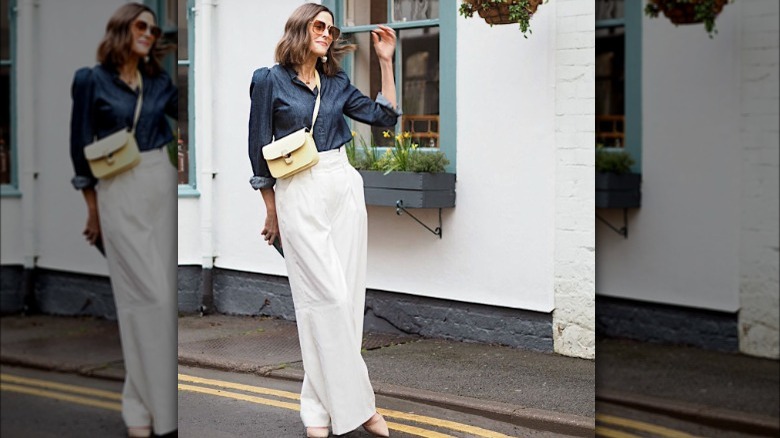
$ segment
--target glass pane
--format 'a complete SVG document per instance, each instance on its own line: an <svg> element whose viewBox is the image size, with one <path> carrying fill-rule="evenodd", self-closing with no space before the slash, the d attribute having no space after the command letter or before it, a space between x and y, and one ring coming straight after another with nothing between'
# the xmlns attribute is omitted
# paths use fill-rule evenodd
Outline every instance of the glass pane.
<svg viewBox="0 0 780 438"><path fill-rule="evenodd" d="M595 5L596 7L596 21L624 18L624 0L597 0Z"/></svg>
<svg viewBox="0 0 780 438"><path fill-rule="evenodd" d="M612 147L624 147L625 81L625 30L623 26L609 28L597 29L596 36L595 80L596 144Z"/></svg>
<svg viewBox="0 0 780 438"><path fill-rule="evenodd" d="M186 3L186 1L172 0L166 0L165 7L165 19L162 25L165 29L172 28L177 28L177 10L181 7L178 3Z"/></svg>
<svg viewBox="0 0 780 438"><path fill-rule="evenodd" d="M10 184L11 180L11 108L11 86L10 81L11 77L10 40L10 25L8 3L3 1L0 7L0 62L2 62L2 66L0 66L0 184Z"/></svg>
<svg viewBox="0 0 780 438"><path fill-rule="evenodd" d="M439 139L439 28L426 28L402 30L398 33L402 56L402 79L396 82L401 83L403 100L402 130L412 133L413 141L424 147L438 147Z"/></svg>
<svg viewBox="0 0 780 438"><path fill-rule="evenodd" d="M186 184L190 181L188 172L189 168L189 151L188 147L189 143L188 108L188 66L178 66L177 82L179 103L178 112L178 126L176 135L178 143L178 184Z"/></svg>
<svg viewBox="0 0 780 438"><path fill-rule="evenodd" d="M387 10L387 0L343 0L344 19L342 25L345 27L384 23L388 23Z"/></svg>
<svg viewBox="0 0 780 438"><path fill-rule="evenodd" d="M350 36L350 40L358 46L357 50L353 53L352 76L353 84L362 92L374 100L377 94L381 89L381 78L379 66L373 46L370 40L370 33L358 33ZM395 127L373 127L357 122L353 122L353 128L358 134L358 138L364 139L367 143L371 143L379 145L388 145L392 146L392 141L384 138L382 132L386 130L394 131Z"/></svg>
<svg viewBox="0 0 780 438"><path fill-rule="evenodd" d="M178 0L177 24L178 30L177 34L178 60L184 60L188 59L188 27L187 0Z"/></svg>
<svg viewBox="0 0 780 438"><path fill-rule="evenodd" d="M4 1L0 4L0 60L6 61L10 60L10 27L8 2Z"/></svg>
<svg viewBox="0 0 780 438"><path fill-rule="evenodd" d="M439 0L393 0L393 21L397 22L418 21L420 20L439 19Z"/></svg>

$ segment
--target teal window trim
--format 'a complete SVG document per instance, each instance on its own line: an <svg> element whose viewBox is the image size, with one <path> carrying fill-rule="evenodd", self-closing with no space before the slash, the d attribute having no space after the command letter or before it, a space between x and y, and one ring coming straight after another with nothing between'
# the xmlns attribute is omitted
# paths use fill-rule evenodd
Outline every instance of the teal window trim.
<svg viewBox="0 0 780 438"><path fill-rule="evenodd" d="M458 14L456 7L447 7L451 3L445 0L440 2L439 19L391 23L386 24L396 30L438 26L439 34L439 70L439 135L440 140L438 149L421 148L421 150L440 150L445 154L450 162L445 171L455 173L457 166L457 138L456 77L457 20ZM344 33L368 32L377 26L367 25L343 27L343 9L341 0L323 0L322 4L335 13L335 21ZM400 45L396 49L396 69L395 73L396 81L402 80L401 62L401 50ZM345 58L342 64L345 71L350 72L352 68L353 56L351 55ZM387 16L392 17L392 1L388 0L387 5ZM402 102L402 87L397 87L397 102Z"/></svg>
<svg viewBox="0 0 780 438"><path fill-rule="evenodd" d="M18 179L18 147L17 143L18 127L16 110L17 80L16 70L17 50L16 20L17 0L9 0L8 5L10 54L10 59L2 61L4 66L10 66L10 91L9 95L10 105L10 120L11 130L9 140L10 145L9 149L11 157L9 165L10 179L10 184L4 184L0 185L0 197L21 197L23 193L19 190Z"/></svg>
<svg viewBox="0 0 780 438"><path fill-rule="evenodd" d="M186 8L186 15L188 34L188 59L185 61L180 61L179 65L188 65L188 128L189 132L187 149L188 151L188 184L179 185L179 196L184 197L200 196L197 187L196 159L195 110L194 106L195 98L194 66L195 52L194 47L196 43L194 28L194 0L187 0Z"/></svg>
<svg viewBox="0 0 780 438"><path fill-rule="evenodd" d="M595 29L618 27L625 26L625 18L615 18L613 19L596 20L595 25Z"/></svg>
<svg viewBox="0 0 780 438"><path fill-rule="evenodd" d="M625 1L625 81L625 150L634 158L635 162L631 169L634 173L641 173L642 165L642 38L643 2L635 1Z"/></svg>

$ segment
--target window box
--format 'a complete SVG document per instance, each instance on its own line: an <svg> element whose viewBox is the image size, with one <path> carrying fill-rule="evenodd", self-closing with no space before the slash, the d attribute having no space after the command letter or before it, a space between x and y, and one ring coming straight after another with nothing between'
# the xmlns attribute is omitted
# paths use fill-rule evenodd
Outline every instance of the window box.
<svg viewBox="0 0 780 438"><path fill-rule="evenodd" d="M605 172L600 173L596 173L595 187L596 191L595 204L595 208L636 208L640 207L641 195L640 189L641 179L641 174L633 173L620 174Z"/></svg>
<svg viewBox="0 0 780 438"><path fill-rule="evenodd" d="M407 208L449 208L455 206L455 185L456 175L452 173L441 173L391 172L385 175L382 171L359 170L363 180L366 205L397 207L397 201L402 201L402 205Z"/></svg>

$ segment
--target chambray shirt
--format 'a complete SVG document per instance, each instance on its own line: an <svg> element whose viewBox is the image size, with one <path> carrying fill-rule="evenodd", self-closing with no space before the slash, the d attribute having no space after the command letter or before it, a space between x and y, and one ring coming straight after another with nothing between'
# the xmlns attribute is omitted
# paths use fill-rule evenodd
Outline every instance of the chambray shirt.
<svg viewBox="0 0 780 438"><path fill-rule="evenodd" d="M123 128L128 128L132 126L138 94L137 90L132 89L120 79L118 70L102 65L97 65L92 68L81 68L75 73L71 91L73 103L71 116L70 151L75 175L71 181L76 190L91 187L97 183L84 156L84 147ZM170 78L164 71L151 78L142 72L143 88L143 99L141 111L135 131L135 139L141 152L163 147L173 140L173 134L165 115L176 118L178 114L178 93Z"/></svg>
<svg viewBox="0 0 780 438"><path fill-rule="evenodd" d="M275 138L280 138L305 127L310 128L317 94L299 79L294 69L277 64L272 67L259 69L254 72L250 87L251 105L249 123L249 155L254 175L249 181L254 189L272 187L275 182L262 155L262 147L270 143ZM312 132L318 151L325 151L338 148L352 139L351 131L343 115L370 125L391 127L395 125L400 112L393 109L391 104L380 92L375 101L366 96L353 86L345 73L341 71L331 78L320 72L321 92L319 112Z"/></svg>

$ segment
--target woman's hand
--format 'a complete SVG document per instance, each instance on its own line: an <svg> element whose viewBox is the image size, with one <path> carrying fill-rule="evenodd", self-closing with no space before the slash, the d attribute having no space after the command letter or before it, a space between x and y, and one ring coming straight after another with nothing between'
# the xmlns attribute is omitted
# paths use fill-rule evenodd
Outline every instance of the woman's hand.
<svg viewBox="0 0 780 438"><path fill-rule="evenodd" d="M86 225L83 234L90 245L95 245L95 242L100 238L101 232L98 214L96 210L89 209L88 214Z"/></svg>
<svg viewBox="0 0 780 438"><path fill-rule="evenodd" d="M393 29L385 25L378 25L377 29L372 30L372 39L377 55L380 60L392 61L396 45L396 35Z"/></svg>
<svg viewBox="0 0 780 438"><path fill-rule="evenodd" d="M268 212L266 216L265 224L261 233L268 245L272 245L277 238L281 239L279 230L277 217L275 212Z"/></svg>

